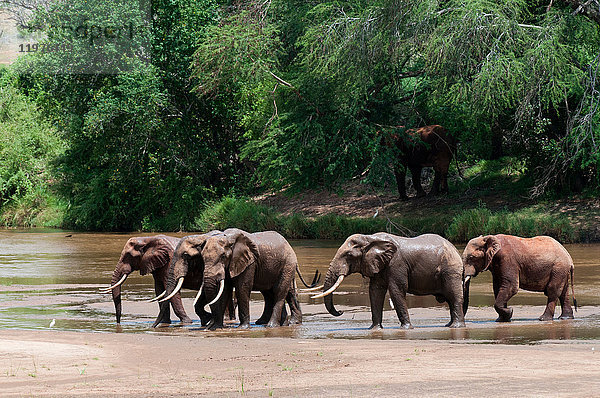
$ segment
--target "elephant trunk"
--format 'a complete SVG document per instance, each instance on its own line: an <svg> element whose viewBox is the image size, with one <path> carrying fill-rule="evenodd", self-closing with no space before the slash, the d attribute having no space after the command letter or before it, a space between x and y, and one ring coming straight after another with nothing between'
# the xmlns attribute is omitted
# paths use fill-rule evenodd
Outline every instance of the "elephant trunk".
<svg viewBox="0 0 600 398"><path fill-rule="evenodd" d="M333 303L333 294L330 294L324 297L324 301L326 308L331 315L335 316L339 316L343 314L343 312L337 311ZM333 286L338 279L338 275L329 269L326 275L325 281L323 286L323 290L326 291L333 287Z"/></svg>
<svg viewBox="0 0 600 398"><path fill-rule="evenodd" d="M115 312L117 324L119 325L122 313L121 290L121 286L120 284L112 289L112 296L115 308ZM115 285L125 276L131 273L131 268L129 265L119 262L113 273L111 280L111 286Z"/></svg>
<svg viewBox="0 0 600 398"><path fill-rule="evenodd" d="M463 316L466 316L469 304L469 298L470 278L465 280L463 288Z"/></svg>
<svg viewBox="0 0 600 398"><path fill-rule="evenodd" d="M206 310L206 305L210 305L210 315L213 323L213 327L218 328L223 327L223 321L228 300L231 300L231 285L225 286L226 282L224 277L220 279L219 278L209 277L205 274L203 280L203 287L206 299L211 301L205 305L205 312ZM226 296L226 299L221 299L221 296Z"/></svg>

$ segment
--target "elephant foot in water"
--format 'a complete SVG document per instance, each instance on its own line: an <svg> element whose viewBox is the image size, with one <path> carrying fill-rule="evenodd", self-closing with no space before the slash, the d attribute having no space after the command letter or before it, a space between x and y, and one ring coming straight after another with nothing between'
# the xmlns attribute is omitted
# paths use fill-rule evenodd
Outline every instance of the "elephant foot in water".
<svg viewBox="0 0 600 398"><path fill-rule="evenodd" d="M496 322L510 322L513 314L513 310L511 307L510 309L506 308L501 308L500 311L496 307L497 313L498 311L499 316L496 320Z"/></svg>
<svg viewBox="0 0 600 398"><path fill-rule="evenodd" d="M451 321L445 325L446 327L453 328L462 328L466 327L465 322L463 321Z"/></svg>

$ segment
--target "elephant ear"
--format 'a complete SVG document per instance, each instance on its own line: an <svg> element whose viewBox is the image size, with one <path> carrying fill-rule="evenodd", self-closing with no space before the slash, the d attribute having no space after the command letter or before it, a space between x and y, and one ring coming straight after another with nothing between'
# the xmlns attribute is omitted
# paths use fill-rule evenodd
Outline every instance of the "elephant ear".
<svg viewBox="0 0 600 398"><path fill-rule="evenodd" d="M144 240L139 239L138 242L143 243L139 250L144 253L143 254L140 265L140 274L145 275L163 267L168 266L174 250L173 245L163 237L156 236L144 239Z"/></svg>
<svg viewBox="0 0 600 398"><path fill-rule="evenodd" d="M257 260L258 256L257 247L247 235L243 233L237 233L230 238L232 241L232 254L229 269L230 278L233 278L241 274L249 266Z"/></svg>
<svg viewBox="0 0 600 398"><path fill-rule="evenodd" d="M496 237L492 235L488 235L483 238L485 245L486 249L485 254L485 266L482 272L487 270L490 267L494 257L500 249L501 247L500 243Z"/></svg>
<svg viewBox="0 0 600 398"><path fill-rule="evenodd" d="M363 266L364 274L370 277L382 271L390 262L397 250L396 245L389 241L380 238L376 238L367 245L364 250L363 261Z"/></svg>

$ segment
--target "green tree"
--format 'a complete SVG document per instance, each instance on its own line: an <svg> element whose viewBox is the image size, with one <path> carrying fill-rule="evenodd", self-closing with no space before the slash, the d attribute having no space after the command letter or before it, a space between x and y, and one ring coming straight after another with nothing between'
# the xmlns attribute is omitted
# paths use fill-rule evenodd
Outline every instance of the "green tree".
<svg viewBox="0 0 600 398"><path fill-rule="evenodd" d="M28 213L26 222L30 221L48 206L50 201L54 201L53 193L50 187L53 177L54 162L65 151L65 144L58 132L45 118L33 101L27 97L15 87L13 75L4 69L0 69L0 211L5 212L21 205L27 206Z"/></svg>
<svg viewBox="0 0 600 398"><path fill-rule="evenodd" d="M204 201L228 193L240 177L237 156L239 145L223 126L230 121L210 103L192 94L191 59L197 46L196 39L204 30L218 20L218 7L215 1L198 1L179 0L153 2L151 16L141 2L135 4L96 2L57 3L50 12L36 15L42 26L48 26L47 46L51 48L69 37L63 22L81 18L81 9L85 9L93 25L104 26L109 23L128 27L131 22L140 29L131 42L118 44L108 41L101 46L83 42L76 42L77 52L39 52L20 61L21 84L41 105L55 124L64 132L70 146L61 161L62 192L71 202L67 216L67 224L78 228L110 230L185 228L192 221L191 212L199 211ZM108 57L111 69L94 61ZM64 68L74 64L79 66L72 71Z"/></svg>

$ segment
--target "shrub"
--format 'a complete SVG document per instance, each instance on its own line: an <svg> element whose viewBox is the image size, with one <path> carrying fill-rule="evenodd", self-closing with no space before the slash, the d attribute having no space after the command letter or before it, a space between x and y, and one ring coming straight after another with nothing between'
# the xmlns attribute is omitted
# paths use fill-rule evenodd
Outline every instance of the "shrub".
<svg viewBox="0 0 600 398"><path fill-rule="evenodd" d="M492 212L483 205L476 208L465 210L454 217L445 234L450 240L457 242L466 242L475 236L500 233L527 237L543 235L551 236L564 243L573 242L576 238L572 225L566 216L556 216L536 213L530 209L523 209L513 212L505 211Z"/></svg>

